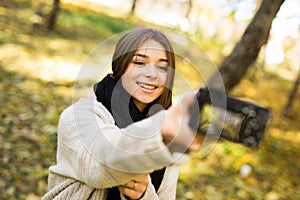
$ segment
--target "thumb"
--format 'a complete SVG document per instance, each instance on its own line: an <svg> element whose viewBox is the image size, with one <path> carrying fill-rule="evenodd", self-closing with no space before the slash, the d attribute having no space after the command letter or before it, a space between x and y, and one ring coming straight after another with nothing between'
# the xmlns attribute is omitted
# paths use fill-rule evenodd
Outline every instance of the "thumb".
<svg viewBox="0 0 300 200"><path fill-rule="evenodd" d="M193 106L198 105L194 103L196 102L195 101L196 93L194 92L187 92L183 97L181 101L181 103L183 115L190 115L190 109L198 109L197 108ZM192 108L191 107L192 105Z"/></svg>

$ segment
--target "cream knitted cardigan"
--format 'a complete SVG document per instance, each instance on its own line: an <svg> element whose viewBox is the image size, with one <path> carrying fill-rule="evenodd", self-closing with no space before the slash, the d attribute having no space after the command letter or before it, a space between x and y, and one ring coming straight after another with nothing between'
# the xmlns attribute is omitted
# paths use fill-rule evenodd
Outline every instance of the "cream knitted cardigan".
<svg viewBox="0 0 300 200"><path fill-rule="evenodd" d="M160 128L164 122L165 111L162 111L144 120L134 123L123 129L117 127L110 113L102 104L97 101L95 97L80 99L80 100L65 110L61 115L58 127L57 164L49 169L50 173L48 179L48 191L42 198L42 200L69 200L67 199L85 200L89 199L96 200L106 199L107 189L127 182L137 176L141 174L149 173L154 170L167 166L162 183L158 191L156 192L149 175L149 184L142 199L165 200L171 200L176 198L176 188L179 171L179 164L188 160L188 156L177 153L170 153L162 141L160 132ZM120 199L125 199L122 194Z"/></svg>

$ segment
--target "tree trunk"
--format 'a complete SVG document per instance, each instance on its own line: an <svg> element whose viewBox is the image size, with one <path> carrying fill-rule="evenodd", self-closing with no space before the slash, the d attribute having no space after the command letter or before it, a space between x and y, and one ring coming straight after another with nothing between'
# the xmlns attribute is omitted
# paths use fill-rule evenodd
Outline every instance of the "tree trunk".
<svg viewBox="0 0 300 200"><path fill-rule="evenodd" d="M54 30L56 22L57 17L60 7L60 0L53 0L53 4L51 12L49 14L46 19L46 28L49 30Z"/></svg>
<svg viewBox="0 0 300 200"><path fill-rule="evenodd" d="M193 7L193 3L192 0L189 0L188 2L188 6L185 17L188 18L190 14Z"/></svg>
<svg viewBox="0 0 300 200"><path fill-rule="evenodd" d="M300 67L298 73L298 74L295 81L292 89L289 95L288 100L283 112L283 116L286 118L289 118L290 111L292 107L293 102L296 97L297 92L299 84L300 84Z"/></svg>
<svg viewBox="0 0 300 200"><path fill-rule="evenodd" d="M131 8L131 14L134 14L136 6L136 4L138 0L133 0Z"/></svg>
<svg viewBox="0 0 300 200"><path fill-rule="evenodd" d="M257 57L262 46L267 43L272 22L284 0L263 0L259 9L255 15L251 22L246 29L241 39L235 46L233 50L230 55L225 58L222 63L219 67L219 70L223 79L226 91L229 91L240 82L243 77L246 73L247 69L256 61ZM216 74L209 80L209 84L213 85L216 78Z"/></svg>

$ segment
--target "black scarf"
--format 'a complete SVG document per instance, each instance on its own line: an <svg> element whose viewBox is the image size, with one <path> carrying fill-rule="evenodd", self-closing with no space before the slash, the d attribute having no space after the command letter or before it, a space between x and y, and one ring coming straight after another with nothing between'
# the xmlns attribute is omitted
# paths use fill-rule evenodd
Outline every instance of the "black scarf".
<svg viewBox="0 0 300 200"><path fill-rule="evenodd" d="M114 119L116 124L119 128L123 128L134 122L136 122L146 118L151 105L148 105L141 113L132 100L131 95L126 92L122 85L120 81L113 79L111 75L107 75L103 80L99 82L94 85L94 91L98 101L102 103L109 111L112 115ZM159 188L165 172L165 168L155 171L150 174L152 183L157 192ZM120 195L119 191L117 187L109 188L109 192L107 198L107 199L112 200L120 200Z"/></svg>

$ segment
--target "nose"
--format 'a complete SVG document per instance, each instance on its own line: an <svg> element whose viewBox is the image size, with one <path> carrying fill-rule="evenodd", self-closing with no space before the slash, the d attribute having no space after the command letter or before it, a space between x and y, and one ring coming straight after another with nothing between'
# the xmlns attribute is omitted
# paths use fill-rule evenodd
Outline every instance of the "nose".
<svg viewBox="0 0 300 200"><path fill-rule="evenodd" d="M151 63L149 63L146 67L144 73L145 77L149 78L154 79L157 77L157 73L155 65Z"/></svg>

